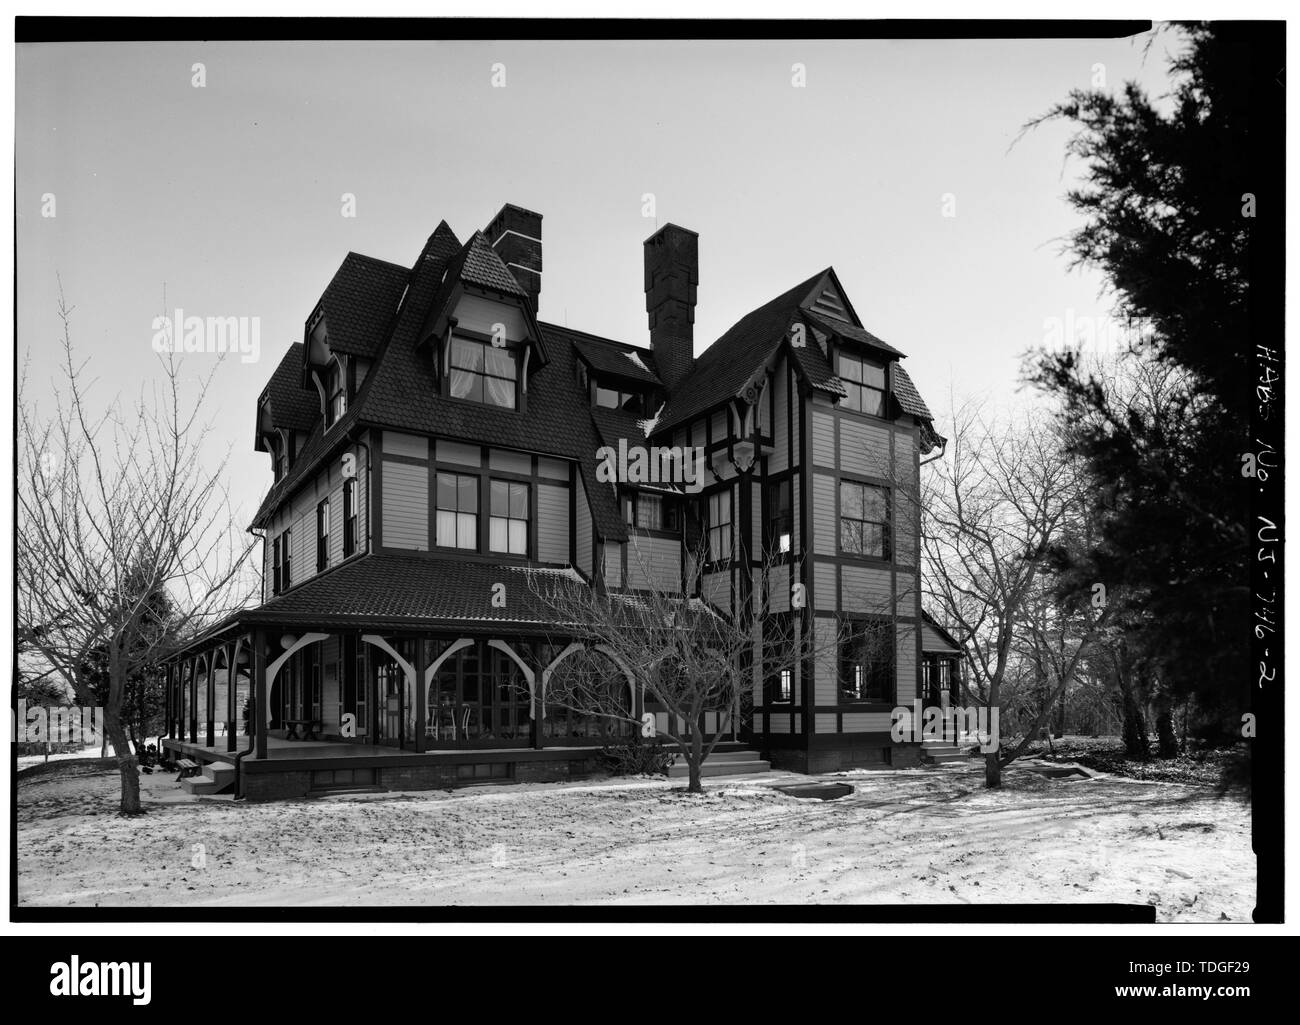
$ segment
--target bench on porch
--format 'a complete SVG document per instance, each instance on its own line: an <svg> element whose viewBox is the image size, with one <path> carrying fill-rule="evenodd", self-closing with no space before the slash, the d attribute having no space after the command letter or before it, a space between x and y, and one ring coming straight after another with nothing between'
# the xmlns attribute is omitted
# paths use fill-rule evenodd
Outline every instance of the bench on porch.
<svg viewBox="0 0 1300 1025"><path fill-rule="evenodd" d="M316 734L324 728L321 721L317 719L286 719L282 721L286 729L285 740L292 740L301 739L309 741L317 740ZM300 739L299 729L303 731Z"/></svg>
<svg viewBox="0 0 1300 1025"><path fill-rule="evenodd" d="M199 774L201 770L199 763L187 758L181 758L174 763L180 770L179 774L176 778L177 782L189 777L195 776Z"/></svg>

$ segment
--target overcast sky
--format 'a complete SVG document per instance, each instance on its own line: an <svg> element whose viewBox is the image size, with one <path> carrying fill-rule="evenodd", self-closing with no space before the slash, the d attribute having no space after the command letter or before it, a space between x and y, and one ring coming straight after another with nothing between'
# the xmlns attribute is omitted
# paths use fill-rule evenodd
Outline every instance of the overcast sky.
<svg viewBox="0 0 1300 1025"><path fill-rule="evenodd" d="M746 312L831 264L868 329L909 355L906 366L943 427L949 392L1014 401L1020 353L1043 340L1045 319L1107 315L1098 275L1070 270L1060 238L1079 222L1063 200L1078 168L1064 162L1067 125L1047 125L1012 144L1024 122L1102 74L1109 89L1135 78L1161 94L1171 35L1143 55L1144 40L932 42L237 43L30 45L17 48L18 349L32 355L31 376L39 391L55 374L56 273L75 311L74 342L91 361L101 399L158 376L150 323L166 303L191 315L260 317L262 355L258 365L228 357L219 372L211 411L221 443L232 446L232 492L247 521L271 481L268 458L252 450L256 397L349 249L409 266L442 217L463 240L508 201L543 213L542 319L647 346L640 243L669 220L701 234L696 353ZM356 217L341 216L343 193L356 195ZM41 217L45 195L54 194L56 217ZM642 217L646 193L654 194L656 218ZM803 64L806 86L792 85L794 64ZM492 86L496 64L504 65L505 88ZM204 65L205 86L193 86L195 63ZM196 374L212 357L191 356Z"/></svg>

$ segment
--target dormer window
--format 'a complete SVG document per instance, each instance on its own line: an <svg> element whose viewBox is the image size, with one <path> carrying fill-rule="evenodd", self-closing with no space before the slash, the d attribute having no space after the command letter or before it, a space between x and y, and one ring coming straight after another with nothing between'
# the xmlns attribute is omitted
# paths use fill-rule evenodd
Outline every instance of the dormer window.
<svg viewBox="0 0 1300 1025"><path fill-rule="evenodd" d="M338 359L333 359L330 363L325 377L326 405L326 428L332 426L345 414L347 406L346 383L346 376Z"/></svg>
<svg viewBox="0 0 1300 1025"><path fill-rule="evenodd" d="M289 441L283 433L278 433L269 439L268 443L272 454L274 479L278 484L287 474L290 462Z"/></svg>
<svg viewBox="0 0 1300 1025"><path fill-rule="evenodd" d="M607 388L597 385L595 391L595 400L598 407L622 410L637 413L642 412L643 404L641 393L630 392Z"/></svg>
<svg viewBox="0 0 1300 1025"><path fill-rule="evenodd" d="M453 335L450 359L450 393L453 398L463 399L513 410L517 408L518 362L515 351L459 335Z"/></svg>
<svg viewBox="0 0 1300 1025"><path fill-rule="evenodd" d="M869 360L853 356L841 351L837 357L837 372L848 393L843 406L852 411L866 413L873 416L883 416L886 381L885 365Z"/></svg>

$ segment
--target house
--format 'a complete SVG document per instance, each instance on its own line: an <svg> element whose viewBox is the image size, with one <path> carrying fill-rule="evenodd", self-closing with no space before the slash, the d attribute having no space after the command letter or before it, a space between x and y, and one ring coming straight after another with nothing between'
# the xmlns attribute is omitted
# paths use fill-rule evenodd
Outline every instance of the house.
<svg viewBox="0 0 1300 1025"><path fill-rule="evenodd" d="M491 779L563 779L588 772L620 727L546 706L546 678L572 649L534 587L539 578L614 591L670 590L751 623L755 638L751 691L729 727L731 745L756 749L776 766L807 772L919 762L919 746L890 741L891 710L911 703L957 646L921 613L918 465L943 443L895 348L866 329L833 268L820 271L747 314L696 358L693 328L699 272L697 235L668 223L644 242L648 344L609 339L538 319L542 274L542 215L507 204L485 228L462 239L440 222L411 267L349 253L256 401L254 437L274 480L250 527L264 539L262 602L214 627L170 662L167 749L209 766L206 788L233 781L247 798L290 796L342 787L420 788ZM629 472L610 481L608 453L639 449L704 454L692 484ZM765 672L763 640L791 623L826 643L792 669ZM626 678L628 712L665 716L611 659L611 678ZM210 682L234 667L236 683L220 696Z"/></svg>

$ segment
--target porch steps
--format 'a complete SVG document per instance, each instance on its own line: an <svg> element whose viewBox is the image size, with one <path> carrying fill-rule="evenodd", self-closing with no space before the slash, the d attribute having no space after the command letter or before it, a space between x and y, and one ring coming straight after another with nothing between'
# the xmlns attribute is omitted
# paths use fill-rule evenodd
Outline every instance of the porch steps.
<svg viewBox="0 0 1300 1025"><path fill-rule="evenodd" d="M921 753L922 761L929 764L940 764L966 761L968 757L967 753L951 743L935 740L927 740L922 742L922 749Z"/></svg>
<svg viewBox="0 0 1300 1025"><path fill-rule="evenodd" d="M759 757L758 753L750 750L715 750L705 761L701 768L701 777L711 777L765 773L770 771L770 762ZM679 755L677 761L668 769L669 779L681 779L689 777L689 766Z"/></svg>
<svg viewBox="0 0 1300 1025"><path fill-rule="evenodd" d="M207 795L220 793L231 787L235 780L235 766L222 762L210 762L203 765L201 775L181 779L181 787L188 793L195 795Z"/></svg>

